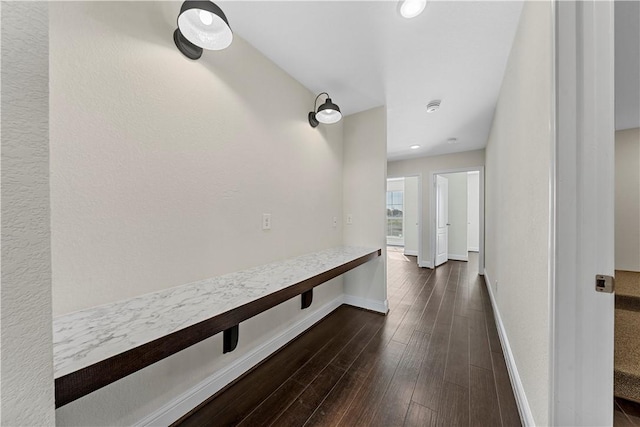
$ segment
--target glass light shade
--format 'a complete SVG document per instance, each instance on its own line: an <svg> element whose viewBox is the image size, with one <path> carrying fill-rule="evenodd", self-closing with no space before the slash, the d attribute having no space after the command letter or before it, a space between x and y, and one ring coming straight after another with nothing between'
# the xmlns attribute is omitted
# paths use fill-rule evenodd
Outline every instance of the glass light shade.
<svg viewBox="0 0 640 427"><path fill-rule="evenodd" d="M342 116L339 107L335 104L333 104L330 98L327 98L326 102L319 107L315 117L318 122L326 124L332 124L336 123L341 120Z"/></svg>
<svg viewBox="0 0 640 427"><path fill-rule="evenodd" d="M233 34L224 14L214 3L207 1L185 1L182 7L180 15L178 17L178 27L183 36L190 42L195 45L204 49L211 50L219 50L224 49L230 45L233 39Z"/></svg>
<svg viewBox="0 0 640 427"><path fill-rule="evenodd" d="M401 15L405 18L412 18L418 16L424 9L426 5L426 0L404 0L400 7L400 11Z"/></svg>

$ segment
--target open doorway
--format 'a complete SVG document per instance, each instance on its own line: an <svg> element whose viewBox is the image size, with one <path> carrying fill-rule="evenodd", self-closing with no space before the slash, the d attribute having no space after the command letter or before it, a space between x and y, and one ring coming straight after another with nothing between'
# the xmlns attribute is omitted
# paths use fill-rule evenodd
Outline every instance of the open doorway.
<svg viewBox="0 0 640 427"><path fill-rule="evenodd" d="M615 277L616 283L614 349L614 422L615 426L640 425L640 206L640 128L617 130L615 136Z"/></svg>
<svg viewBox="0 0 640 427"><path fill-rule="evenodd" d="M419 263L421 256L421 177L417 175L401 177L388 178L386 198L387 206L387 246L392 256L402 256L409 260Z"/></svg>
<svg viewBox="0 0 640 427"><path fill-rule="evenodd" d="M437 267L445 263L449 260L468 261L471 253L478 257L478 273L482 275L484 267L484 203L483 168L478 167L451 171L433 172L432 181L434 190L431 197L432 221L430 234L433 257L433 266Z"/></svg>
<svg viewBox="0 0 640 427"><path fill-rule="evenodd" d="M614 335L614 424L618 427L640 425L640 41L640 4L636 2L616 1L614 5L615 21L615 200L614 208L615 222L615 312Z"/></svg>
<svg viewBox="0 0 640 427"><path fill-rule="evenodd" d="M614 206L615 224L615 284L614 365L614 424L618 427L640 425L640 45L638 37L640 33L640 5L636 2L615 1L615 10L615 202Z"/></svg>

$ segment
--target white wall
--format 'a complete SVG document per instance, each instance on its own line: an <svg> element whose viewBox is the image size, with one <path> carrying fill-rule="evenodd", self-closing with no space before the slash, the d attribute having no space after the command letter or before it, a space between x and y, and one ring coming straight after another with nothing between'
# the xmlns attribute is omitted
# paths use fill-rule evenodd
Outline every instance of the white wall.
<svg viewBox="0 0 640 427"><path fill-rule="evenodd" d="M468 244L468 251L472 251L476 252L479 251L479 238L480 228L479 223L480 219L479 210L480 205L479 202L479 172L468 172L468 185L467 183L468 192L467 211L468 230L467 234Z"/></svg>
<svg viewBox="0 0 640 427"><path fill-rule="evenodd" d="M388 162L387 167L387 171L389 178L422 174L422 224L423 222L422 233L423 259L419 260L421 265L426 266L429 262L433 263L433 256L430 245L430 225L432 220L429 205L430 195L432 190L431 185L431 181L433 172L440 171L445 172L449 170L480 166L484 166L485 160L485 150L477 150L445 155L435 156Z"/></svg>
<svg viewBox="0 0 640 427"><path fill-rule="evenodd" d="M344 241L345 245L382 248L382 256L345 274L344 285L346 295L361 301L361 305L377 311L387 312L386 265L386 201L385 197L386 185L386 149L387 143L386 120L386 108L378 107L344 118L344 214L353 216L353 224L344 226Z"/></svg>
<svg viewBox="0 0 640 427"><path fill-rule="evenodd" d="M640 127L640 1L614 1L615 39L615 65L615 130L631 129Z"/></svg>
<svg viewBox="0 0 640 427"><path fill-rule="evenodd" d="M419 177L415 176L410 177L405 177L404 182L404 199L405 203L404 222L404 254L409 255L418 256L418 251L419 237L418 239L419 229L418 225L419 219Z"/></svg>
<svg viewBox="0 0 640 427"><path fill-rule="evenodd" d="M536 425L549 424L549 259L549 233L550 221L549 192L552 133L551 127L553 82L552 71L552 8L548 2L525 2L519 26L508 62L486 150L486 278L490 280L500 316L502 320L524 391Z"/></svg>
<svg viewBox="0 0 640 427"><path fill-rule="evenodd" d="M615 154L615 266L616 270L640 271L640 128L616 131Z"/></svg>
<svg viewBox="0 0 640 427"><path fill-rule="evenodd" d="M48 4L44 2L1 2L1 127L1 228L0 349L0 426L45 426L54 424L54 402L52 352L49 177Z"/></svg>
<svg viewBox="0 0 640 427"><path fill-rule="evenodd" d="M341 227L332 228L332 216L341 216L342 197L333 190L341 187L341 125L312 129L300 116L312 94L238 37L228 50L206 53L199 62L188 61L166 36L176 22L139 22L136 16L157 17L161 4L104 2L54 5L51 17L51 75L52 203L54 282L54 314L60 314L212 276L338 244L342 234ZM260 228L262 212L273 214L273 230L264 233ZM280 95L280 109L268 108L275 93Z"/></svg>
<svg viewBox="0 0 640 427"><path fill-rule="evenodd" d="M468 260L467 241L468 224L467 217L468 211L467 204L468 200L467 181L468 179L466 171L461 173L443 174L441 175L448 179L448 223L450 224L448 228L448 255L449 259L460 260L464 261Z"/></svg>
<svg viewBox="0 0 640 427"><path fill-rule="evenodd" d="M407 194L404 194L405 190L405 185L404 178L398 178L396 179L391 179L387 180L387 184L386 191L390 192L394 191L395 192L399 191L403 193L403 202L406 203L406 200L404 198ZM404 246L405 242L405 230L406 226L403 220L403 228L402 237L388 236L386 238L387 245ZM403 205L403 211L406 211L406 207ZM406 216L406 212L402 213Z"/></svg>
<svg viewBox="0 0 640 427"><path fill-rule="evenodd" d="M343 217L343 165L342 124L311 129L306 116L315 96L235 34L231 48L218 52L205 52L200 61L188 61L175 47L172 39L179 2L55 2L50 4L51 208L53 283L53 311L57 315L342 244L343 224L333 227L332 217ZM302 312L297 298L240 324L240 341L236 350L223 356L220 334L55 411L58 425L128 425L137 421L272 338L344 292L341 278L316 288L312 307ZM385 163L378 158L386 149L384 126L384 110L376 110L345 121L368 136L366 147L357 140L345 149L345 166L365 154L371 155L355 189L364 200L354 200L358 235L345 239L350 243L384 247L383 227ZM272 231L261 230L261 215L272 213ZM378 219L367 207L374 197L381 210ZM374 272L378 281L384 274L384 264L378 260ZM384 289L376 289L371 297L384 299ZM279 109L270 108L277 98Z"/></svg>

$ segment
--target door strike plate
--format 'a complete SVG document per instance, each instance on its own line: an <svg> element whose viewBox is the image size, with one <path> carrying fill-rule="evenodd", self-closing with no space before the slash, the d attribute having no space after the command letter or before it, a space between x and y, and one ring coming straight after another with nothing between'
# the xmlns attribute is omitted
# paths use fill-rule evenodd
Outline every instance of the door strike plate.
<svg viewBox="0 0 640 427"><path fill-rule="evenodd" d="M597 292L609 293L613 293L615 288L615 280L613 276L605 275L596 275L596 283L595 288Z"/></svg>

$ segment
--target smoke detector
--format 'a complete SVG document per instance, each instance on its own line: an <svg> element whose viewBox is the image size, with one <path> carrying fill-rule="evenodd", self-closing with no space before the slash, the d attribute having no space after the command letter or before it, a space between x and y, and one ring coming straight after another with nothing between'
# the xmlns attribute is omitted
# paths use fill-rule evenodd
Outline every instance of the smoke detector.
<svg viewBox="0 0 640 427"><path fill-rule="evenodd" d="M437 111L440 108L441 100L432 100L434 101L430 101L427 105L427 112L430 113Z"/></svg>
<svg viewBox="0 0 640 427"><path fill-rule="evenodd" d="M447 141L448 144L456 144L458 140L456 139L458 138L449 138Z"/></svg>

